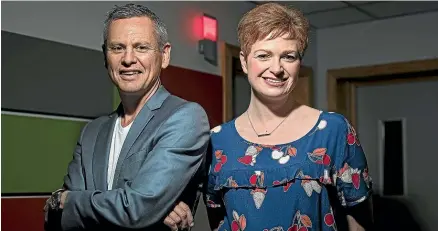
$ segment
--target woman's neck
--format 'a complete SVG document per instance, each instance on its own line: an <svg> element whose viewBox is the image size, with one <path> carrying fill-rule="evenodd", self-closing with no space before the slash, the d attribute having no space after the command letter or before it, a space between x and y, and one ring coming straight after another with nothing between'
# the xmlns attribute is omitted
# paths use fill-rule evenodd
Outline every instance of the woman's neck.
<svg viewBox="0 0 438 231"><path fill-rule="evenodd" d="M263 121L262 123L266 125L270 122L274 122L289 116L296 108L301 105L295 101L292 97L285 97L281 99L270 100L256 95L256 94L252 93L251 100L247 112L250 115L251 119L255 120L259 122Z"/></svg>

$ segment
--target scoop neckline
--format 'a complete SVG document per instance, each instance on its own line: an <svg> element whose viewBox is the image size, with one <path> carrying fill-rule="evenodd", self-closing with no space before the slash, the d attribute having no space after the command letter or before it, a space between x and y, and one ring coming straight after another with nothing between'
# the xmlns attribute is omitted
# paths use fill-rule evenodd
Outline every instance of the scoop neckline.
<svg viewBox="0 0 438 231"><path fill-rule="evenodd" d="M254 142L250 142L252 141L248 140L242 136L240 134L237 130L236 123L237 117L232 120L231 124L233 128L233 132L238 136L240 140L244 142L252 145L267 146L284 146L289 145L300 142L309 136L310 134L315 132L321 121L324 113L324 111L320 110L319 111L320 113L315 123L309 131L304 135L292 141L286 142L288 143L274 144L265 144Z"/></svg>

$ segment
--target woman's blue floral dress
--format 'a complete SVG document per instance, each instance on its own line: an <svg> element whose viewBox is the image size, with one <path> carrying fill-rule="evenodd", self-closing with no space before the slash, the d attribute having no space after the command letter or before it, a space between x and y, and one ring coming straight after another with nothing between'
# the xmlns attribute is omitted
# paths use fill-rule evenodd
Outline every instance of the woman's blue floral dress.
<svg viewBox="0 0 438 231"><path fill-rule="evenodd" d="M238 133L235 127L235 119L211 130L211 138L213 153L213 158L209 173L208 185L205 199L207 207L214 208L224 207L226 212L218 230L237 231L247 230L252 231L308 231L315 230L322 231L337 230L328 193L328 187L335 188L342 206L353 206L367 199L371 194L371 179L368 173L366 158L358 140L354 129L342 115L328 112L321 112L319 119L312 130L300 139L286 144L270 145L257 144L246 141Z"/></svg>

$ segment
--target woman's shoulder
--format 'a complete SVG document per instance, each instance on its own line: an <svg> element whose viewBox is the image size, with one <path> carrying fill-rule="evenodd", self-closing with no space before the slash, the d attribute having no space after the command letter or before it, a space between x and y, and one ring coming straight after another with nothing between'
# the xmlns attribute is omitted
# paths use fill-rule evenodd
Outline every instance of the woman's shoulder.
<svg viewBox="0 0 438 231"><path fill-rule="evenodd" d="M324 130L337 131L337 132L345 130L349 125L350 124L347 118L343 115L339 113L330 111L322 110L305 105L302 105L301 108L300 108L304 117L314 121L316 116L317 120L317 124L315 124L317 130Z"/></svg>
<svg viewBox="0 0 438 231"><path fill-rule="evenodd" d="M325 128L326 126L329 130L338 132L342 132L349 128L351 126L350 123L346 117L340 113L327 111L321 111L320 121L320 125L324 125Z"/></svg>
<svg viewBox="0 0 438 231"><path fill-rule="evenodd" d="M225 123L223 123L214 127L210 130L210 133L212 137L219 137L224 135L228 135L234 130L232 130L234 127L234 123L235 119L232 120Z"/></svg>

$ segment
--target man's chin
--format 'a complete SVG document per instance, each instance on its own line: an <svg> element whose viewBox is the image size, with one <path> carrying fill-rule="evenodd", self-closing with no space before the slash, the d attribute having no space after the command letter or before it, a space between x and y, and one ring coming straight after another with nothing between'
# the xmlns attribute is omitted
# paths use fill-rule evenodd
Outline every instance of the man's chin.
<svg viewBox="0 0 438 231"><path fill-rule="evenodd" d="M136 96L144 94L144 90L143 89L133 88L119 88L119 90L120 94L130 96Z"/></svg>

